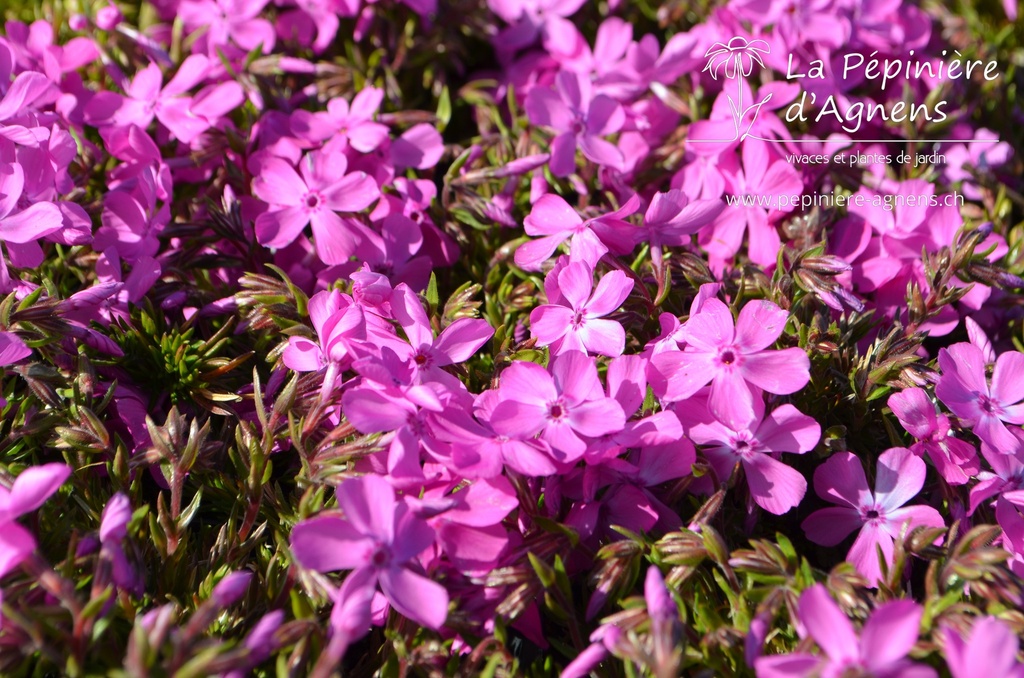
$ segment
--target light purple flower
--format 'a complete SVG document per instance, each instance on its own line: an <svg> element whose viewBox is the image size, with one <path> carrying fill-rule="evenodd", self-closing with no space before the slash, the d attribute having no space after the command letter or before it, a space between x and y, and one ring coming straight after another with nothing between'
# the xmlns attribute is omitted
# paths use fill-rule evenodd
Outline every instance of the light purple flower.
<svg viewBox="0 0 1024 678"><path fill-rule="evenodd" d="M423 520L415 516L404 502L397 501L391 485L380 476L367 475L345 481L337 490L337 501L345 517L323 515L301 522L292 531L291 544L296 560L305 567L318 571L355 570L348 576L361 582L361 588L372 589L379 585L388 601L399 613L428 628L438 629L447 618L448 594L444 587L417 572L416 557L434 543L434 530Z"/></svg>
<svg viewBox="0 0 1024 678"><path fill-rule="evenodd" d="M762 656L754 662L757 678L804 678L812 675L824 678L839 678L846 675L869 675L878 678L934 678L937 674L932 668L912 663L906 656L917 642L923 609L910 600L896 600L877 607L865 624L859 637L850 621L821 584L815 584L801 594L798 609L799 618L823 652L824 656L800 653L778 656Z"/></svg>
<svg viewBox="0 0 1024 678"><path fill-rule="evenodd" d="M533 310L530 317L531 329L540 346L550 346L553 354L558 355L567 351L587 351L612 357L621 355L625 346L625 331L619 322L603 318L621 306L633 288L633 281L620 271L613 271L602 276L593 291L593 270L583 262L571 262L559 270L556 276L550 275L559 296L558 302L542 305Z"/></svg>
<svg viewBox="0 0 1024 678"><path fill-rule="evenodd" d="M836 453L814 471L814 487L818 496L840 506L816 510L801 525L811 541L826 546L835 546L856 529L860 531L846 558L866 577L870 586L877 586L882 576L877 552L879 547L887 563L892 565L894 540L900 537L905 525L908 530L919 526L944 527L945 523L940 513L930 506L905 504L920 492L925 480L926 464L907 448L892 448L881 454L877 463L874 493L869 487L859 458L849 452Z"/></svg>
<svg viewBox="0 0 1024 678"><path fill-rule="evenodd" d="M575 153L577 145L588 159L602 166L623 170L624 158L621 151L613 144L602 137L618 132L625 122L625 114L620 104L606 95L593 95L591 81L575 73L563 71L556 76L557 91L537 87L530 90L526 100L526 110L531 123L552 128L557 134L551 145L551 157L549 165L554 176L564 177L570 175L575 168Z"/></svg>
<svg viewBox="0 0 1024 678"><path fill-rule="evenodd" d="M971 426L976 435L995 450L1008 454L1016 450L1016 440L1004 424L1024 424L1024 355L1015 351L1005 352L997 358L990 383L986 380L984 355L980 349L969 343L959 343L939 351L938 360L942 375L935 389L936 396L965 423Z"/></svg>
<svg viewBox="0 0 1024 678"><path fill-rule="evenodd" d="M963 638L951 627L943 627L939 633L944 642L945 657L953 678L973 678L977 676L997 676L1001 678L1024 678L1024 665L1017 661L1019 639L1007 625L995 617L986 617L975 621L968 638Z"/></svg>
<svg viewBox="0 0 1024 678"><path fill-rule="evenodd" d="M498 433L515 437L531 437L538 434L550 445L558 461L571 462L580 458L588 446L582 437L598 437L621 430L625 423L625 416L620 404L612 398L606 397L598 379L596 364L593 358L578 352L570 352L552 359L550 373L538 364L526 362L515 362L501 373L500 400L491 414L490 423Z"/></svg>
<svg viewBox="0 0 1024 678"><path fill-rule="evenodd" d="M797 347L771 351L768 347L783 333L789 313L768 301L753 301L744 305L735 323L728 307L718 299L708 299L686 323L681 333L687 345L683 351L668 351L652 356L648 376L657 396L669 402L687 399L710 382L709 410L718 420L735 430L741 430L755 419L754 400L762 390L775 394L788 394L796 392L808 383L810 362L805 352Z"/></svg>

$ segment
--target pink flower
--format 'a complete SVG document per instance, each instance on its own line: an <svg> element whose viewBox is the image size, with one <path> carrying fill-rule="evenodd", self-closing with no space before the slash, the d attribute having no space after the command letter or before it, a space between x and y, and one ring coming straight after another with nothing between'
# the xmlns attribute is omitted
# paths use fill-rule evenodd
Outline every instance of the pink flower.
<svg viewBox="0 0 1024 678"><path fill-rule="evenodd" d="M244 92L237 82L228 82L204 88L196 97L186 96L186 92L205 80L210 71L210 61L205 56L196 54L185 59L175 75L166 85L162 87L162 76L159 66L151 64L137 73L131 82L124 98L110 91L97 93L84 109L85 118L92 124L123 126L134 124L145 130L155 117L180 141L189 143L225 115L244 101Z"/></svg>
<svg viewBox="0 0 1024 678"><path fill-rule="evenodd" d="M362 153L370 153L388 139L388 127L373 120L384 97L384 91L373 87L365 87L353 98L351 106L346 99L338 97L332 99L328 102L326 111L313 113L302 110L295 111L291 118L291 129L294 134L309 141L322 141L328 139L344 139L347 145Z"/></svg>
<svg viewBox="0 0 1024 678"><path fill-rule="evenodd" d="M789 404L778 406L766 419L763 401L759 398L754 401L755 419L740 430L734 430L714 419L706 409L685 404L677 408L676 412L694 443L707 446L703 452L714 469L720 483L726 483L736 463L741 463L754 502L770 513L781 515L799 504L806 492L807 484L802 474L775 458L781 452L802 454L812 449L820 438L820 427L812 418L805 415Z"/></svg>
<svg viewBox="0 0 1024 678"><path fill-rule="evenodd" d="M18 335L11 332L0 332L0 367L13 364L31 355L31 350Z"/></svg>
<svg viewBox="0 0 1024 678"><path fill-rule="evenodd" d="M636 243L637 229L624 221L625 217L636 212L640 205L639 199L634 195L616 211L584 221L576 211L561 197L549 193L540 198L524 221L526 234L541 238L520 245L515 254L515 263L526 270L539 270L542 263L551 256L559 245L566 240L570 239L570 261L583 261L594 267L605 253L625 254L631 251Z"/></svg>
<svg viewBox="0 0 1024 678"><path fill-rule="evenodd" d="M869 675L878 678L932 678L937 675L933 668L912 663L906 656L917 642L923 609L910 600L897 600L878 606L864 625L859 638L850 621L821 584L815 584L802 593L799 601L798 614L806 629L824 652L824 657L804 653L761 657L754 662L757 678L802 678L812 675L824 678L839 678L846 675Z"/></svg>
<svg viewBox="0 0 1024 678"><path fill-rule="evenodd" d="M551 157L549 165L553 174L559 177L569 176L575 168L575 152L578 145L585 157L599 165L622 171L624 164L624 158L621 151L613 144L602 137L619 132L625 121L625 114L620 104L606 95L593 96L591 81L574 73L563 71L556 76L557 92L539 87L530 90L526 100L526 111L532 124L549 127L558 133L551 145Z"/></svg>
<svg viewBox="0 0 1024 678"><path fill-rule="evenodd" d="M368 475L345 481L337 490L337 500L345 518L326 514L300 523L292 531L291 547L297 561L304 567L318 571L355 570L348 576L361 582L362 587L373 589L378 583L389 603L401 614L421 625L433 629L439 628L447 618L448 594L444 587L417 572L416 557L434 543L434 530L423 520L414 516L405 503L397 501L391 485L380 476Z"/></svg>
<svg viewBox="0 0 1024 678"><path fill-rule="evenodd" d="M910 388L894 394L888 399L888 405L906 430L919 440L910 449L919 455L926 453L947 482L954 485L963 484L980 471L977 455L973 445L950 435L951 427L947 416L938 412L922 388Z"/></svg>
<svg viewBox="0 0 1024 678"><path fill-rule="evenodd" d="M730 192L737 197L753 197L752 205L736 204L726 207L717 218L713 227L703 232L700 242L710 254L722 261L730 259L739 251L745 231L748 236L748 257L755 263L765 266L775 263L781 243L776 227L772 222L789 209L779 209L778 198L800 195L803 191L803 182L794 168L782 158L773 157L766 142L748 138L742 144L742 169L738 166L727 168L724 174ZM771 201L770 206L762 206L757 200L766 198Z"/></svg>
<svg viewBox="0 0 1024 678"><path fill-rule="evenodd" d="M688 346L682 351L668 351L652 356L648 376L657 396L668 402L687 399L710 382L709 410L717 419L734 430L741 430L755 419L754 398L760 397L758 389L777 394L789 394L797 391L809 382L809 359L801 348L768 350L784 330L789 313L768 301L754 301L744 305L735 324L729 307L717 299L708 299L686 323L681 333Z"/></svg>
<svg viewBox="0 0 1024 678"><path fill-rule="evenodd" d="M593 294L593 270L582 262L571 262L552 275L547 279L554 282L548 300L555 302L537 307L530 315L531 329L540 346L550 346L554 356L569 351L587 351L612 357L621 355L625 346L625 332L619 322L603 318L620 307L634 286L622 271L613 271L601 277Z"/></svg>
<svg viewBox="0 0 1024 678"><path fill-rule="evenodd" d="M348 164L343 153L323 150L308 153L300 163L301 176L284 160L272 156L263 161L259 175L253 183L253 192L257 197L271 205L271 210L259 216L255 223L257 240L264 246L279 248L289 245L299 236L307 224L311 224L317 253L323 262L332 265L346 262L362 239L365 228L356 218L339 216L336 212L351 213L363 210L381 196L375 181L363 171L346 174Z"/></svg>
<svg viewBox="0 0 1024 678"><path fill-rule="evenodd" d="M194 50L206 52L211 58L217 57L217 47L227 47L231 41L244 51L249 52L259 47L264 54L271 53L275 43L275 33L273 25L265 19L259 18L260 13L269 0L184 0L180 5L178 16L189 30L202 31L196 40Z"/></svg>
<svg viewBox="0 0 1024 678"><path fill-rule="evenodd" d="M816 470L814 476L814 488L819 497L841 506L816 510L801 525L811 541L826 546L835 546L856 529L860 531L846 558L867 578L870 586L877 586L882 576L876 550L881 549L887 563L892 564L894 539L900 537L905 524L908 530L920 526L943 527L945 523L941 515L932 507L920 505L903 506L921 491L925 478L927 465L907 448L891 448L879 456L873 493L869 488L860 460L850 452L836 453Z"/></svg>
<svg viewBox="0 0 1024 678"><path fill-rule="evenodd" d="M8 573L36 548L36 542L32 534L16 522L16 518L40 507L65 481L71 473L71 469L64 464L54 463L26 469L17 477L9 490L0 485L0 577Z"/></svg>
<svg viewBox="0 0 1024 678"><path fill-rule="evenodd" d="M1009 454L1016 450L1017 442L1004 423L1024 424L1024 355L1014 351L1002 353L996 361L990 385L985 376L985 359L981 350L969 343L959 343L939 352L938 361L943 374L936 386L936 396L965 423L972 426L974 432L982 441L998 451Z"/></svg>
<svg viewBox="0 0 1024 678"><path fill-rule="evenodd" d="M538 434L550 445L557 461L572 462L582 457L588 446L582 437L598 437L621 430L625 424L625 416L621 406L616 400L605 396L598 378L596 364L593 358L578 352L570 352L552 359L550 373L538 364L526 362L515 362L501 373L500 400L491 413L490 424L499 433L515 437L531 437Z"/></svg>
<svg viewBox="0 0 1024 678"><path fill-rule="evenodd" d="M1017 661L1019 639L1008 626L995 617L986 617L975 621L968 638L963 638L951 627L943 627L939 633L944 642L944 647L947 663L953 678L972 678L976 676L998 676L1002 678L1024 678L1024 666Z"/></svg>

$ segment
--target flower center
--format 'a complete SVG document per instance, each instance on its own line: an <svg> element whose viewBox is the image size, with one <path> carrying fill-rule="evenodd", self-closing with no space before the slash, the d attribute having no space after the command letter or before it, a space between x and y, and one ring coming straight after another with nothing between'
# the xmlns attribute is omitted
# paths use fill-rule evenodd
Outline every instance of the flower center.
<svg viewBox="0 0 1024 678"><path fill-rule="evenodd" d="M305 202L307 208L311 209L315 209L319 207L320 203L320 198L318 194L314 193L310 193L306 195Z"/></svg>
<svg viewBox="0 0 1024 678"><path fill-rule="evenodd" d="M581 312L576 312L571 322L572 327L578 329L584 325L584 314Z"/></svg>
<svg viewBox="0 0 1024 678"><path fill-rule="evenodd" d="M736 353L731 349L726 349L720 353L719 359L723 365L732 365L737 361L737 357Z"/></svg>
<svg viewBox="0 0 1024 678"><path fill-rule="evenodd" d="M872 510L867 511L866 516L869 520L874 520L879 518L880 516L879 512L874 509L870 509Z"/></svg>
<svg viewBox="0 0 1024 678"><path fill-rule="evenodd" d="M426 355L422 353L418 353L413 359L416 365L421 367L427 365L429 361L429 359Z"/></svg>
<svg viewBox="0 0 1024 678"><path fill-rule="evenodd" d="M998 408L995 402L988 396L979 394L978 399L978 403L984 413L992 415L996 414Z"/></svg>
<svg viewBox="0 0 1024 678"><path fill-rule="evenodd" d="M560 400L549 404L548 415L549 418L555 420L559 420L563 418L567 415L566 409L563 402Z"/></svg>
<svg viewBox="0 0 1024 678"><path fill-rule="evenodd" d="M390 563L391 559L391 555L389 550L385 544L377 544L370 558L371 563L374 567L381 568L387 567Z"/></svg>

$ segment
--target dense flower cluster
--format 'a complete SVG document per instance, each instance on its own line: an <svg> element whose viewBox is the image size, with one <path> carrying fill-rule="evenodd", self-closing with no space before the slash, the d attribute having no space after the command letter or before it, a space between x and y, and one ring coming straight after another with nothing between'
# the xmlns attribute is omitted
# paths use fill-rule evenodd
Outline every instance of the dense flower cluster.
<svg viewBox="0 0 1024 678"><path fill-rule="evenodd" d="M0 674L153 675L333 674L586 675L618 661L645 675L872 676L1024 675L1014 641L1024 629L1024 318L1019 297L1024 281L1020 87L992 77L844 76L849 57L940 62L955 54L1018 67L1024 31L987 9L956 17L933 3L814 0L664 4L554 0L146 0L142 4L56 1L51 16L26 23L16 2L0 41ZM943 120L859 116L910 102L946 103ZM926 140L934 154L893 159ZM1002 36L979 48L975 34Z"/></svg>

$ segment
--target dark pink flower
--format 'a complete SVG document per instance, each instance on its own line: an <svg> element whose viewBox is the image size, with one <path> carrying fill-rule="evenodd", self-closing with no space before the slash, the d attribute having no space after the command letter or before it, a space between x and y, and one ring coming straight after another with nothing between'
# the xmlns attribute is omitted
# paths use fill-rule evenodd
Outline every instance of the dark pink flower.
<svg viewBox="0 0 1024 678"><path fill-rule="evenodd" d="M603 318L620 307L633 287L633 281L620 271L613 271L602 276L595 292L593 288L593 270L583 262L571 262L559 270L554 281L559 297L558 302L540 306L533 310L530 317L531 329L540 346L550 346L554 356L569 351L590 352L613 357L622 354L625 344L625 331L617 321Z"/></svg>
<svg viewBox="0 0 1024 678"><path fill-rule="evenodd" d="M281 248L290 244L300 235L307 224L311 224L317 253L325 264L346 263L362 238L366 227L352 216L339 216L338 212L355 213L365 209L381 195L375 181L364 172L346 173L348 166L344 153L321 150L305 155L299 166L301 176L284 160L273 157L265 158L253 186L253 192L257 197L271 205L271 209L258 217L255 226L258 241L267 247Z"/></svg>
<svg viewBox="0 0 1024 678"><path fill-rule="evenodd" d="M612 143L602 138L619 131L625 122L625 115L619 103L605 95L593 96L591 83L586 79L572 72L562 71L556 77L557 91L541 88L531 89L526 99L526 109L531 123L553 129L557 134L551 145L551 157L549 165L553 174L560 177L568 176L575 168L575 153L578 146L585 157L601 166L622 170L624 165L623 153Z"/></svg>
<svg viewBox="0 0 1024 678"><path fill-rule="evenodd" d="M772 351L768 347L782 335L789 313L768 301L753 301L744 305L735 323L728 307L718 299L708 299L686 323L681 333L687 345L683 351L666 351L652 357L648 377L657 395L665 401L672 402L687 399L710 382L709 409L716 418L734 430L741 430L755 419L754 399L761 396L759 389L776 394L792 394L808 383L810 362L805 352L798 347Z"/></svg>
<svg viewBox="0 0 1024 678"><path fill-rule="evenodd" d="M922 388L910 388L894 394L888 399L888 405L906 430L918 440L910 449L919 455L927 453L932 462L949 484L963 484L980 471L977 455L973 445L950 434L951 430L948 416L939 413Z"/></svg>
<svg viewBox="0 0 1024 678"><path fill-rule="evenodd" d="M444 587L417 572L416 560L418 555L434 543L434 530L423 520L415 516L404 502L397 501L391 485L380 476L368 475L346 481L337 488L337 500L344 516L324 515L298 523L292 531L291 547L297 561L305 567L318 571L355 570L349 576L361 582L362 586L372 590L378 583L391 606L404 616L428 628L438 629L447 617L448 595Z"/></svg>

